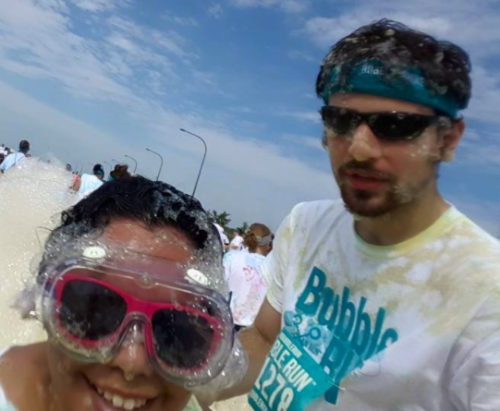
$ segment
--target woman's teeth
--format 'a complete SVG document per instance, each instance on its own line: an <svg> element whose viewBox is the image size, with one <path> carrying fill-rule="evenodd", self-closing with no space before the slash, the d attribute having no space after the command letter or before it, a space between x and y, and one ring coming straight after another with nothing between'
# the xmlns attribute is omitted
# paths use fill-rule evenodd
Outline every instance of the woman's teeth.
<svg viewBox="0 0 500 411"><path fill-rule="evenodd" d="M146 404L147 400L143 399L125 398L119 395L111 393L105 390L102 390L96 387L96 389L100 396L104 398L108 401L113 404L113 406L117 408L122 409L129 411L140 408Z"/></svg>

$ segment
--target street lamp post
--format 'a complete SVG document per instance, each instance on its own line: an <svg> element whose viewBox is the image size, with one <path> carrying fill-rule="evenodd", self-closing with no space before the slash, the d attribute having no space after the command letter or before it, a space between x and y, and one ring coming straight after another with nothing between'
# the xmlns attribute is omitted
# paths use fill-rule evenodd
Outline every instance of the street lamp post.
<svg viewBox="0 0 500 411"><path fill-rule="evenodd" d="M130 156L126 155L124 156L134 161L135 165L134 170L134 174L135 174L137 169L138 163L136 159Z"/></svg>
<svg viewBox="0 0 500 411"><path fill-rule="evenodd" d="M204 146L204 154L197 177L196 181L192 195L192 197L194 197L197 187L201 174L203 168L207 153L207 147L206 143L203 138L198 135L191 132L182 128L181 127L180 131L187 133L201 140Z"/></svg>
<svg viewBox="0 0 500 411"><path fill-rule="evenodd" d="M146 148L146 150L155 154L159 156L161 161L160 166L157 177L156 181L158 181L160 176L163 165L163 158L159 153L148 148Z"/></svg>

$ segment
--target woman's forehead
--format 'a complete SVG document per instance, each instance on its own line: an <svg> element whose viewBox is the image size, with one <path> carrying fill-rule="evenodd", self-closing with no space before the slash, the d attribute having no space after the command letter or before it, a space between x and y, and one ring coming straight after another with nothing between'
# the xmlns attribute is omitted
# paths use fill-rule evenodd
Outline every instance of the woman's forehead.
<svg viewBox="0 0 500 411"><path fill-rule="evenodd" d="M131 251L157 258L180 262L187 261L192 255L194 251L194 246L189 238L180 230L172 227L158 226L148 226L144 223L139 221L121 219L111 221L104 231L102 238L107 244L116 246L118 248L123 247Z"/></svg>

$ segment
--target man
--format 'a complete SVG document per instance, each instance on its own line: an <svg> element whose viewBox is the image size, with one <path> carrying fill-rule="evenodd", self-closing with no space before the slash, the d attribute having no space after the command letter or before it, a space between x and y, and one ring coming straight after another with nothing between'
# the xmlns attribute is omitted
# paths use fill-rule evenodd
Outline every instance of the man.
<svg viewBox="0 0 500 411"><path fill-rule="evenodd" d="M500 410L500 244L443 199L436 184L440 162L452 160L466 126L458 111L466 108L470 97L470 63L467 54L456 45L440 41L395 22L382 20L359 29L338 42L326 56L317 80L317 91L327 105L321 110L324 126L324 145L330 156L334 176L340 188L343 202L321 201L297 205L281 225L272 252L265 263L270 289L253 326L240 334L249 356L250 370L240 388L221 394L221 398L250 391L250 403L255 410L364 410L487 411Z"/></svg>
<svg viewBox="0 0 500 411"><path fill-rule="evenodd" d="M9 154L0 165L0 172L4 172L8 170L14 166L24 161L28 155L30 148L30 143L26 140L22 140L19 144L19 151Z"/></svg>
<svg viewBox="0 0 500 411"><path fill-rule="evenodd" d="M83 174L80 179L76 180L73 185L72 189L78 193L82 198L87 196L98 188L103 184L104 174L105 176L104 170L101 164L96 164L93 168L93 175L87 174Z"/></svg>

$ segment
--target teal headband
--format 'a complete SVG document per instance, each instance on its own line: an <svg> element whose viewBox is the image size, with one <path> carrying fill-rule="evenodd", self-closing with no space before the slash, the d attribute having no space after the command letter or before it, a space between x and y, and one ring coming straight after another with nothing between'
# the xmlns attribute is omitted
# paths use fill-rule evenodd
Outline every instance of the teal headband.
<svg viewBox="0 0 500 411"><path fill-rule="evenodd" d="M326 85L321 95L326 105L329 104L330 96L340 92L351 92L374 95L406 101L433 108L446 114L452 118L456 118L459 110L459 105L455 98L445 91L441 95L435 92L427 89L425 85L425 80L419 68L403 70L399 75L389 82L385 76L386 69L379 61L368 61L359 63L355 66L345 82L341 84L339 80L340 66L333 67L330 80Z"/></svg>

